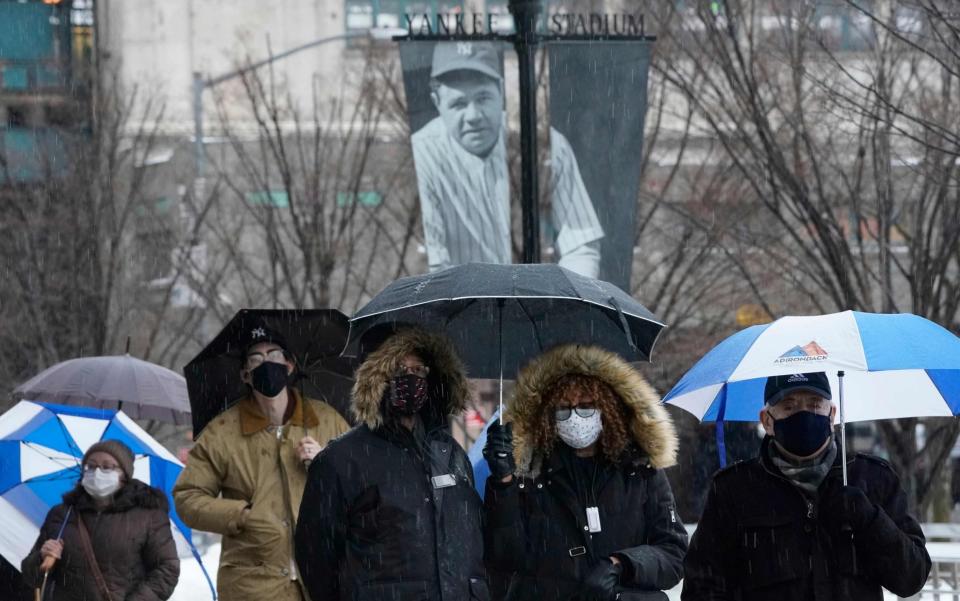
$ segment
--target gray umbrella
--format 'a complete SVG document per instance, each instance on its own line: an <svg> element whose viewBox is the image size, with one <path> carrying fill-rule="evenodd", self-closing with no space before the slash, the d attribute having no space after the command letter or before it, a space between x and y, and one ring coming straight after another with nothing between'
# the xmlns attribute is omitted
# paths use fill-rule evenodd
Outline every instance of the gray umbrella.
<svg viewBox="0 0 960 601"><path fill-rule="evenodd" d="M176 424L190 424L190 408L185 378L173 371L152 363L128 355L90 357L71 359L57 364L43 371L15 389L14 395L19 398L45 402L110 409L121 409L133 419L154 419Z"/></svg>

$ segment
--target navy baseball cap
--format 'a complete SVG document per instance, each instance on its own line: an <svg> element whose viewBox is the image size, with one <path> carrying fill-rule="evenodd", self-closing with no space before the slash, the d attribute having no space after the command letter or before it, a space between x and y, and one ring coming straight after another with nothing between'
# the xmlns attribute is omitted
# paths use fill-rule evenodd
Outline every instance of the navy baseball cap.
<svg viewBox="0 0 960 601"><path fill-rule="evenodd" d="M492 42L474 41L438 42L434 48L431 72L431 78L435 78L451 72L463 70L478 72L498 81L502 80L500 56L497 45Z"/></svg>
<svg viewBox="0 0 960 601"><path fill-rule="evenodd" d="M789 394L798 391L808 391L819 395L829 401L832 397L829 380L824 372L812 372L810 373L788 374L768 377L764 389L764 400L767 405L773 406Z"/></svg>

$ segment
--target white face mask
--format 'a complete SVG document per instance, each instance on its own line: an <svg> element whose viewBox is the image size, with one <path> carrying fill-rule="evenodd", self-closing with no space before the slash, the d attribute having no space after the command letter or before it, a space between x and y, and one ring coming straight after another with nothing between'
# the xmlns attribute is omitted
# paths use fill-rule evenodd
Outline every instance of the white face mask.
<svg viewBox="0 0 960 601"><path fill-rule="evenodd" d="M120 470L114 470L104 471L99 468L92 471L84 471L83 477L81 483L84 489L92 496L96 498L104 498L109 496L116 492L121 486L120 479Z"/></svg>
<svg viewBox="0 0 960 601"><path fill-rule="evenodd" d="M556 421L558 435L566 444L575 449L583 449L594 443L598 438L602 430L601 411L597 410L589 417L581 417L574 410L566 420Z"/></svg>

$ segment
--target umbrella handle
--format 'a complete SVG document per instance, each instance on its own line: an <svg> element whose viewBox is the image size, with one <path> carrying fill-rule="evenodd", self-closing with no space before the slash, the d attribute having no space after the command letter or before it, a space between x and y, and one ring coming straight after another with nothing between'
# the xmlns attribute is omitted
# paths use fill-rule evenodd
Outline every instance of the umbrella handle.
<svg viewBox="0 0 960 601"><path fill-rule="evenodd" d="M50 556L46 556L41 563L40 569L43 574L43 579L40 587L35 590L35 601L43 601L46 593L47 584L49 575L55 565L57 560Z"/></svg>
<svg viewBox="0 0 960 601"><path fill-rule="evenodd" d="M35 589L37 601L41 601L45 592L48 576L55 566L58 558L50 556L45 556L40 565L40 570L44 575L42 584L39 589ZM68 509L63 521L59 529L56 540L62 540L63 532L72 512L72 504Z"/></svg>
<svg viewBox="0 0 960 601"><path fill-rule="evenodd" d="M845 424L844 397L843 380L845 372L841 370L838 371L839 389L839 405L841 436L841 454L842 468L843 484L845 487L848 483L847 464L846 443Z"/></svg>
<svg viewBox="0 0 960 601"><path fill-rule="evenodd" d="M45 574L44 579L46 579L46 575L53 569L56 563L57 559L51 556L46 556L41 563L40 570Z"/></svg>

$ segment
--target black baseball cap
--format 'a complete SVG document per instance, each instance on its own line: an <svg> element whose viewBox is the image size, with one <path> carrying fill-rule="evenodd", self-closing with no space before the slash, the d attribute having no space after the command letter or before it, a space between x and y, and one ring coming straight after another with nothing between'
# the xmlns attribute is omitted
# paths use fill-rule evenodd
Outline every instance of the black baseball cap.
<svg viewBox="0 0 960 601"><path fill-rule="evenodd" d="M789 374L768 377L764 389L764 400L767 405L773 406L790 393L800 390L815 393L828 400L832 398L829 380L824 372L813 372L809 373Z"/></svg>
<svg viewBox="0 0 960 601"><path fill-rule="evenodd" d="M289 350L286 341L280 333L269 327L260 319L248 321L241 326L238 337L239 348L243 349L244 355L253 345L263 342L267 342L275 344L281 347L285 351Z"/></svg>

